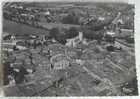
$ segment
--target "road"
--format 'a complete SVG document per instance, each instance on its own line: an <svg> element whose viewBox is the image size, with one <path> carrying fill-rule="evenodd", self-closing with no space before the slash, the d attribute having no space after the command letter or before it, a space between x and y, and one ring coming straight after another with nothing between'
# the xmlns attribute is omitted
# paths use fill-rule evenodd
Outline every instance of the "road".
<svg viewBox="0 0 140 99"><path fill-rule="evenodd" d="M127 51L128 54L132 56L135 56L135 54L132 50L132 48L128 47L125 45L117 41L115 41L115 45L122 47L123 50Z"/></svg>
<svg viewBox="0 0 140 99"><path fill-rule="evenodd" d="M83 68L89 75L93 77L93 79L96 79L101 81L103 79L97 75L89 70L88 68L84 66Z"/></svg>

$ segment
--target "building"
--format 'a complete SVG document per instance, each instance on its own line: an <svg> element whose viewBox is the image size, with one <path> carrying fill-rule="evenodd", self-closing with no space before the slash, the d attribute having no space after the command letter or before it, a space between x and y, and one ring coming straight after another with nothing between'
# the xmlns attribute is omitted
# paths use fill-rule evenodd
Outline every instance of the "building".
<svg viewBox="0 0 140 99"><path fill-rule="evenodd" d="M70 63L69 62L70 58L65 55L61 54L57 54L57 55L51 57L50 61L52 65L51 69L52 68L54 70L62 70L67 68L68 66L69 68Z"/></svg>
<svg viewBox="0 0 140 99"><path fill-rule="evenodd" d="M79 35L71 39L67 39L66 47L67 46L72 47L76 47L78 43L79 44L80 43L84 44L88 44L84 38L83 37L83 32L79 32Z"/></svg>

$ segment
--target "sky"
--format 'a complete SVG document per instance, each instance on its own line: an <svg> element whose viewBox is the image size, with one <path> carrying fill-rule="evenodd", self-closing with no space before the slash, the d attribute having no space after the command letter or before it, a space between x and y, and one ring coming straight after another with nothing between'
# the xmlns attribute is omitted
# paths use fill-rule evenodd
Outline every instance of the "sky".
<svg viewBox="0 0 140 99"><path fill-rule="evenodd" d="M86 1L99 2L126 2L127 3L128 2L133 4L135 0L45 0L48 1L72 1L70 2L77 1L81 1L88 2ZM38 0L36 0L36 1L37 1Z"/></svg>
<svg viewBox="0 0 140 99"><path fill-rule="evenodd" d="M134 3L136 0L2 0L2 1L37 1L37 2L41 2L41 1L51 1L51 2L54 2L54 1L67 1L67 2L81 1L81 2L88 2L88 1L91 1L91 2L125 2L126 3L134 4ZM1 0L0 0L1 1Z"/></svg>
<svg viewBox="0 0 140 99"><path fill-rule="evenodd" d="M92 1L105 2L110 2L110 1L114 2L125 1L129 1L127 0L69 0L72 1ZM69 1L67 0L46 0L49 1Z"/></svg>

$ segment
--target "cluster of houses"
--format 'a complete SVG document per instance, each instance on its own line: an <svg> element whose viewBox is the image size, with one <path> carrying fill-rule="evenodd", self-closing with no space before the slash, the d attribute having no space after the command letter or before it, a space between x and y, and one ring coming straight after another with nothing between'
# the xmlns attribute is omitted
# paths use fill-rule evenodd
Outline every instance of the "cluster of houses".
<svg viewBox="0 0 140 99"><path fill-rule="evenodd" d="M41 9L34 8L24 7L22 5L12 4L10 6L10 3L6 9L3 8L4 10L3 14L4 18L17 22L22 23L28 24L36 26L38 26L38 22L40 21L42 17L46 19L47 22L49 22L49 20L52 21L51 14L49 10L45 10L41 11Z"/></svg>
<svg viewBox="0 0 140 99"><path fill-rule="evenodd" d="M49 39L44 35L40 36L32 35L28 35L30 39L24 40L18 39L18 37L17 36L4 33L3 38L3 45L9 45L14 47L12 48L16 47L14 48L21 50L27 50L29 46L30 47L31 47L35 48L40 45L48 45L50 41L50 45L52 43L57 43L57 40L53 39ZM121 31L124 33L118 33L114 31L110 30L112 31L105 31L104 35L104 39L102 40L105 40L111 43L112 44L114 44L116 38L121 37L123 37L124 35L124 37L133 35L132 30L121 29ZM69 47L76 47L80 44L87 45L89 44L88 40L83 36L83 32L79 31L78 35L73 38L69 39L66 39L66 41L65 45ZM5 51L7 49L7 51L10 50L8 51L12 50L12 49L4 48Z"/></svg>
<svg viewBox="0 0 140 99"><path fill-rule="evenodd" d="M45 52L43 49L44 45L49 46L47 45L60 44L57 40L53 39L49 39L44 35L37 36L35 35L29 35L27 36L31 39L26 40L16 39L18 38L17 36L4 33L3 34L3 39L2 46L4 46L2 50L7 52L22 51L33 49L35 49L36 50L38 46L40 48L40 52L37 54L47 53L49 55L50 63L52 65L49 65L51 69L58 70L66 69L66 68L70 66L70 61L69 57L66 56L68 55L62 54L50 55L54 52L50 50L48 50ZM117 50L121 50L123 47L115 43L116 38L121 37L132 36L134 31L133 30L125 29L120 29L120 24L124 24L123 20L120 18L121 14L119 11L118 14L115 19L110 23L112 24L108 26L111 27L110 31L106 28L107 26L104 26L104 31L105 30L103 42L105 42L107 41L106 45L105 45L108 51L115 51L112 49L116 48ZM24 8L23 6L11 5L10 8L15 9L13 12L4 12L4 17L7 18L12 18L17 20L20 22L33 22L33 24L37 24L36 23L40 17L40 15L36 14L40 11L38 10L34 10L33 13L31 8ZM70 39L66 39L66 42L63 46L70 48L77 48L77 46L81 44L84 45L88 46L90 43L84 36L84 35L82 31L79 31L77 36L74 37ZM85 24L87 25L88 24L91 22L98 21L103 22L107 19L104 17L99 17L96 21L93 17L91 18L87 18L84 23ZM51 13L50 11L45 11L47 12L42 13L46 18L47 19L49 20ZM78 64L84 64L83 60L77 59L74 61ZM29 59L32 60L32 54ZM16 70L16 72L19 72L19 70ZM33 62L31 61L30 62L33 64ZM12 79L10 76L9 79ZM30 70L27 71L30 72ZM32 13L31 15L31 11ZM8 48L9 47L11 48Z"/></svg>

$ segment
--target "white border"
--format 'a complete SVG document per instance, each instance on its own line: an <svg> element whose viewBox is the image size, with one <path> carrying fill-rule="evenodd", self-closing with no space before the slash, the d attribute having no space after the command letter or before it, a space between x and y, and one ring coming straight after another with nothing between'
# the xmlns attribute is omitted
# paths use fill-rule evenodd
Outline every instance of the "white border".
<svg viewBox="0 0 140 99"><path fill-rule="evenodd" d="M2 16L1 18L2 12L2 2L11 1L11 2L14 1L20 1L18 2L23 1L21 2L25 1L29 2L33 1L37 2L46 1L96 1L107 2L111 1L116 2L127 2L131 4L135 4L135 50L136 62L136 66L138 83L139 95L140 93L140 43L139 45L140 41L140 0L0 0L0 27L1 25L0 29L1 33L0 31L0 44L1 42L2 26ZM76 98L83 99L87 98L90 99L94 99L92 98L97 99L124 99L122 98L127 99L140 99L140 96L124 96L110 97L112 96L106 97L100 97L102 96L96 97L96 96L94 97L61 97L63 99L69 98L70 99L78 99ZM40 99L51 99L49 98L53 99L60 98L60 97L26 97L26 99L33 99L31 98ZM19 97L3 97L3 93L0 89L0 99L19 99ZM25 97L22 97L22 99L25 99Z"/></svg>

